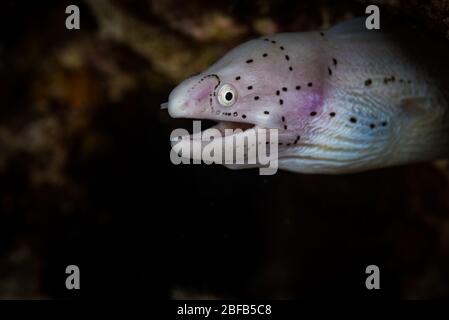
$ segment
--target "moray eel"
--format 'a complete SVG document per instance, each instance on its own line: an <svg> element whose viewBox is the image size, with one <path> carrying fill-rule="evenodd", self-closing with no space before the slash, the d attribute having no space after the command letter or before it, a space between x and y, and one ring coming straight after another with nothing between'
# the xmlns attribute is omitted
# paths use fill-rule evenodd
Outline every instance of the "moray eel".
<svg viewBox="0 0 449 320"><path fill-rule="evenodd" d="M275 34L246 42L235 48L202 73L185 80L170 93L167 106L170 117L214 120L218 122L217 128L273 128L278 129L278 168L297 172L335 174L358 172L383 167L446 158L449 154L449 52L445 41L431 40L413 32L374 30L366 30L363 19L358 18L338 24L326 31ZM235 165L231 168L244 168L248 165Z"/></svg>

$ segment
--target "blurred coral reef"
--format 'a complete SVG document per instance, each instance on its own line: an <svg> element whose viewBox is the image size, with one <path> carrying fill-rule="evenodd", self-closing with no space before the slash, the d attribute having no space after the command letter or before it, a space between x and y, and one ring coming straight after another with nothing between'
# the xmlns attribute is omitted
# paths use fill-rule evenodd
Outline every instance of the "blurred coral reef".
<svg viewBox="0 0 449 320"><path fill-rule="evenodd" d="M208 66L232 47L250 38L275 32L300 31L325 28L339 21L364 13L365 1L281 1L258 0L216 2L195 0L181 2L173 0L92 0L78 1L81 11L81 31L69 31L64 28L66 2L54 0L23 4L15 1L3 1L1 13L0 74L0 298L50 298L71 296L64 288L65 266L73 263L81 265L85 295L126 295L130 292L170 298L293 298L324 295L369 295L364 288L364 267L370 264L380 264L385 285L381 295L404 298L449 298L449 173L447 161L386 169L349 176L307 176L283 172L271 177L261 177L253 170L233 172L218 166L175 166L170 163L168 137L172 129L191 124L187 121L170 119L159 107L176 83ZM411 22L428 31L449 37L449 1L398 1L377 1L386 12Z"/></svg>

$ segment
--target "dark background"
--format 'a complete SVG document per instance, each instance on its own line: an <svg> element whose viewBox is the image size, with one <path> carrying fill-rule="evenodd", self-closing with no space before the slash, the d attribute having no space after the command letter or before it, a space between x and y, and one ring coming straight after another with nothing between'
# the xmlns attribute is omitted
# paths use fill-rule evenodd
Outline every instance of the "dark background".
<svg viewBox="0 0 449 320"><path fill-rule="evenodd" d="M69 3L62 1L2 1L0 9L0 298L145 297L170 298L267 298L342 297L447 298L449 294L449 192L447 162L411 165L343 176L305 175L281 172L273 176L258 176L258 170L232 171L219 166L194 165L174 166L169 159L169 137L171 130L181 126L191 128L190 121L172 120L159 106L179 81L207 66L235 45L266 33L324 28L350 17L364 14L365 3L355 1L172 1L124 1L93 0L71 2L81 8L81 31L70 31L65 28L65 8ZM444 38L448 29L449 6L445 0L424 4L412 1L380 1L381 10ZM77 264L81 271L81 290L76 292L65 290L65 266ZM365 287L365 267L371 264L379 265L381 272L381 291L368 291Z"/></svg>

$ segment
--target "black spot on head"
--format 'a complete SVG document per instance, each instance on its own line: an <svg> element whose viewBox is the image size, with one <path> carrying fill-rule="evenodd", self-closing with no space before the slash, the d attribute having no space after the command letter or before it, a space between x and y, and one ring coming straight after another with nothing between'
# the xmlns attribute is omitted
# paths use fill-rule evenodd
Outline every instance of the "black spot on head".
<svg viewBox="0 0 449 320"><path fill-rule="evenodd" d="M281 105L283 105L283 100L281 98L279 101L280 106Z"/></svg>
<svg viewBox="0 0 449 320"><path fill-rule="evenodd" d="M269 39L267 38L262 39L265 41L269 41Z"/></svg>
<svg viewBox="0 0 449 320"><path fill-rule="evenodd" d="M328 70L329 75L332 75L332 71L329 67Z"/></svg>
<svg viewBox="0 0 449 320"><path fill-rule="evenodd" d="M375 124L370 124L370 128L373 129L376 127Z"/></svg>
<svg viewBox="0 0 449 320"><path fill-rule="evenodd" d="M289 70L290 71L294 70L293 69L290 65Z"/></svg>
<svg viewBox="0 0 449 320"><path fill-rule="evenodd" d="M284 125L284 130L287 130L287 125Z"/></svg>
<svg viewBox="0 0 449 320"><path fill-rule="evenodd" d="M357 121L358 120L354 117L351 117L350 120L351 123L356 123Z"/></svg>
<svg viewBox="0 0 449 320"><path fill-rule="evenodd" d="M264 114L268 115L269 113L269 111L264 111Z"/></svg>
<svg viewBox="0 0 449 320"><path fill-rule="evenodd" d="M248 90L252 90L254 88L252 86L248 86L247 88Z"/></svg>
<svg viewBox="0 0 449 320"><path fill-rule="evenodd" d="M285 117L283 115L281 118L282 122L285 122Z"/></svg>
<svg viewBox="0 0 449 320"><path fill-rule="evenodd" d="M322 32L320 32L320 34L323 38L324 37L324 33Z"/></svg>
<svg viewBox="0 0 449 320"><path fill-rule="evenodd" d="M280 95L280 91L278 89L276 92L276 95L280 96L278 95Z"/></svg>
<svg viewBox="0 0 449 320"><path fill-rule="evenodd" d="M267 53L265 53L261 56L266 57L267 57Z"/></svg>
<svg viewBox="0 0 449 320"><path fill-rule="evenodd" d="M296 143L300 140L300 136L298 135L295 140L294 143L294 144L298 144Z"/></svg>
<svg viewBox="0 0 449 320"><path fill-rule="evenodd" d="M333 64L336 66L337 65L337 61L334 57L332 60L333 60Z"/></svg>
<svg viewBox="0 0 449 320"><path fill-rule="evenodd" d="M272 40L271 43L275 44L277 42L274 40Z"/></svg>
<svg viewBox="0 0 449 320"><path fill-rule="evenodd" d="M335 117L336 113L335 112L331 112L329 115L332 117Z"/></svg>
<svg viewBox="0 0 449 320"><path fill-rule="evenodd" d="M387 126L388 123L385 121L383 122L382 123L383 128L384 127Z"/></svg>
<svg viewBox="0 0 449 320"><path fill-rule="evenodd" d="M403 79L399 79L399 82L402 83L405 81Z"/></svg>
<svg viewBox="0 0 449 320"><path fill-rule="evenodd" d="M312 85L312 82L310 82L306 85L308 85L308 87L312 87L313 83Z"/></svg>
<svg viewBox="0 0 449 320"><path fill-rule="evenodd" d="M280 46L280 50L284 50L284 47L282 46Z"/></svg>
<svg viewBox="0 0 449 320"><path fill-rule="evenodd" d="M243 113L242 118L245 119L246 117L245 113L244 115Z"/></svg>
<svg viewBox="0 0 449 320"><path fill-rule="evenodd" d="M365 82L365 86L368 86L372 84L372 80L371 79L367 79Z"/></svg>
<svg viewBox="0 0 449 320"><path fill-rule="evenodd" d="M287 88L286 87L282 87L282 91L287 91Z"/></svg>
<svg viewBox="0 0 449 320"><path fill-rule="evenodd" d="M254 99L255 100L259 100L259 96L255 96Z"/></svg>
<svg viewBox="0 0 449 320"><path fill-rule="evenodd" d="M240 75L239 77L238 75L235 79L236 81L237 79L237 81L241 79Z"/></svg>
<svg viewBox="0 0 449 320"><path fill-rule="evenodd" d="M250 59L245 62L248 63L248 64L253 62L253 59Z"/></svg>
<svg viewBox="0 0 449 320"><path fill-rule="evenodd" d="M290 58L289 59L289 55L285 55L285 58L288 62Z"/></svg>
<svg viewBox="0 0 449 320"><path fill-rule="evenodd" d="M389 77L391 78L384 78L384 83L387 84L389 82L394 82L395 81L395 77L393 76Z"/></svg>
<svg viewBox="0 0 449 320"><path fill-rule="evenodd" d="M296 90L300 90L301 88L302 87L298 85L297 87L296 85Z"/></svg>
<svg viewBox="0 0 449 320"><path fill-rule="evenodd" d="M315 116L317 113L314 111L313 110L310 114L310 116Z"/></svg>

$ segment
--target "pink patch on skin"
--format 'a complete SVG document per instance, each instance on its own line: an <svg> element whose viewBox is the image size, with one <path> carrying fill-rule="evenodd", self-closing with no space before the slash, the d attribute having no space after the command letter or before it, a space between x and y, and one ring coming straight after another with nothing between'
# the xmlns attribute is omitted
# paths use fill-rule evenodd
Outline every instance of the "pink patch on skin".
<svg viewBox="0 0 449 320"><path fill-rule="evenodd" d="M215 78L207 78L202 81L196 84L193 91L192 96L193 99L198 103L203 102L203 104L206 99L209 100L210 96L214 92L214 88L217 84L217 79ZM206 103L209 105L209 102Z"/></svg>
<svg viewBox="0 0 449 320"><path fill-rule="evenodd" d="M311 120L311 118L318 117L322 112L322 103L323 99L322 95L318 91L317 89L312 92L306 93L300 96L294 103L295 107L290 109L285 113L285 117L290 120L289 122L295 125L296 128L300 128L306 126ZM316 112L316 115L312 116L311 115L312 112Z"/></svg>
<svg viewBox="0 0 449 320"><path fill-rule="evenodd" d="M306 106L310 108L311 108L311 111L317 111L312 109L315 109L320 106L322 99L322 95L316 92L312 92L308 94L306 94L306 99L307 103Z"/></svg>

